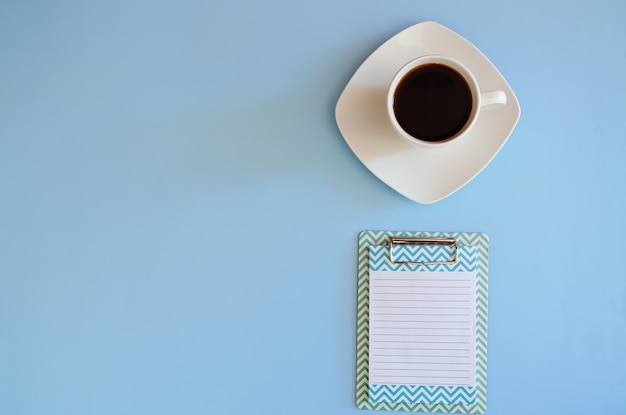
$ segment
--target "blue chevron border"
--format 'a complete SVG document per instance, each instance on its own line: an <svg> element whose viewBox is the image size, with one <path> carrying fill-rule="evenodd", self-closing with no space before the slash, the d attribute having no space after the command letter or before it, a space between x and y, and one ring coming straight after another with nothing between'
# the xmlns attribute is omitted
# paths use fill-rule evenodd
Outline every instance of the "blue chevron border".
<svg viewBox="0 0 626 415"><path fill-rule="evenodd" d="M412 403L447 404L469 404L474 403L476 396L476 387L451 386L391 385L379 385L375 384L370 386L369 391L371 402L384 402L395 403L399 402Z"/></svg>
<svg viewBox="0 0 626 415"><path fill-rule="evenodd" d="M476 267L476 256L477 248L474 246L459 246L457 261L455 264L444 264L426 265L399 263L392 263L390 259L390 250L389 246L381 245L370 245L369 249L370 253L369 269L375 271L433 271L438 272L461 271L474 271ZM447 246L393 246L394 260L400 261L419 262L449 261L452 257L455 249Z"/></svg>
<svg viewBox="0 0 626 415"><path fill-rule="evenodd" d="M437 232L424 232L364 231L359 234L358 242L357 289L356 389L356 404L359 409L377 410L463 414L480 414L485 412L486 408L487 356L488 292L488 257L489 237L483 233ZM477 250L477 258L476 269L477 274L476 323L476 397L474 403L468 404L436 404L401 402L374 402L370 400L368 378L369 360L369 246L374 245L386 245L392 237L454 237L460 246L475 246Z"/></svg>

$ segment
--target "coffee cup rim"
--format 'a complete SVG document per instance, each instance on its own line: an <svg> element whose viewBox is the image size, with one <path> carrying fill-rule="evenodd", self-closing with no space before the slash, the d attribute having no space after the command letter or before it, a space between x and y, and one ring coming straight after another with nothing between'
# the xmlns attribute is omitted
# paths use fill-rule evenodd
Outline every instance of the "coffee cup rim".
<svg viewBox="0 0 626 415"><path fill-rule="evenodd" d="M469 131L475 123L478 117L481 102L479 85L475 77L466 65L456 59L443 55L429 54L431 55L423 55L412 59L399 68L393 77L389 85L386 104L388 117L396 134L410 144L434 148L457 141ZM396 119L394 109L394 103L396 90L400 82L406 74L416 68L428 64L439 64L447 66L453 69L461 75L467 83L470 89L472 97L472 109L470 115L463 128L458 132L452 136L443 140L434 142L423 140L410 134L403 129Z"/></svg>

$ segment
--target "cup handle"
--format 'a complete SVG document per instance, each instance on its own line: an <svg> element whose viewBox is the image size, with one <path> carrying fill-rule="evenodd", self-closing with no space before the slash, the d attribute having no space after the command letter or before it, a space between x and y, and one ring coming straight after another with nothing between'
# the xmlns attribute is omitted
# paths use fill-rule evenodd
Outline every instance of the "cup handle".
<svg viewBox="0 0 626 415"><path fill-rule="evenodd" d="M500 90L496 90L494 91L481 91L481 110L490 110L499 108L507 104L507 97L505 92Z"/></svg>

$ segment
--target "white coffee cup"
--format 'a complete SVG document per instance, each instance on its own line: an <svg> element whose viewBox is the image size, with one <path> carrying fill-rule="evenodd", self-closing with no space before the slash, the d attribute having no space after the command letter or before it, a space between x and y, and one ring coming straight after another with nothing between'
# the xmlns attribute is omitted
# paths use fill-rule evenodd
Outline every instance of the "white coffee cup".
<svg viewBox="0 0 626 415"><path fill-rule="evenodd" d="M460 62L449 57L437 55L428 55L416 58L407 63L396 73L389 86L386 104L389 118L394 129L398 135L410 144L429 147L438 147L462 139L471 130L481 111L494 110L507 104L506 92L500 90L482 91L475 77L467 67Z"/></svg>

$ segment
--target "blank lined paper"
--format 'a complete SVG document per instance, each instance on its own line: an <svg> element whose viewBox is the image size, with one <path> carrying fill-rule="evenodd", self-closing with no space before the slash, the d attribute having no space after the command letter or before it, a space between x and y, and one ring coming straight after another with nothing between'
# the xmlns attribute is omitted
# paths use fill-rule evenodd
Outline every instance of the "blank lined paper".
<svg viewBox="0 0 626 415"><path fill-rule="evenodd" d="M475 331L476 325L476 271L410 271L370 270L370 313L369 384L422 385L435 386L444 385L475 386L476 356Z"/></svg>

